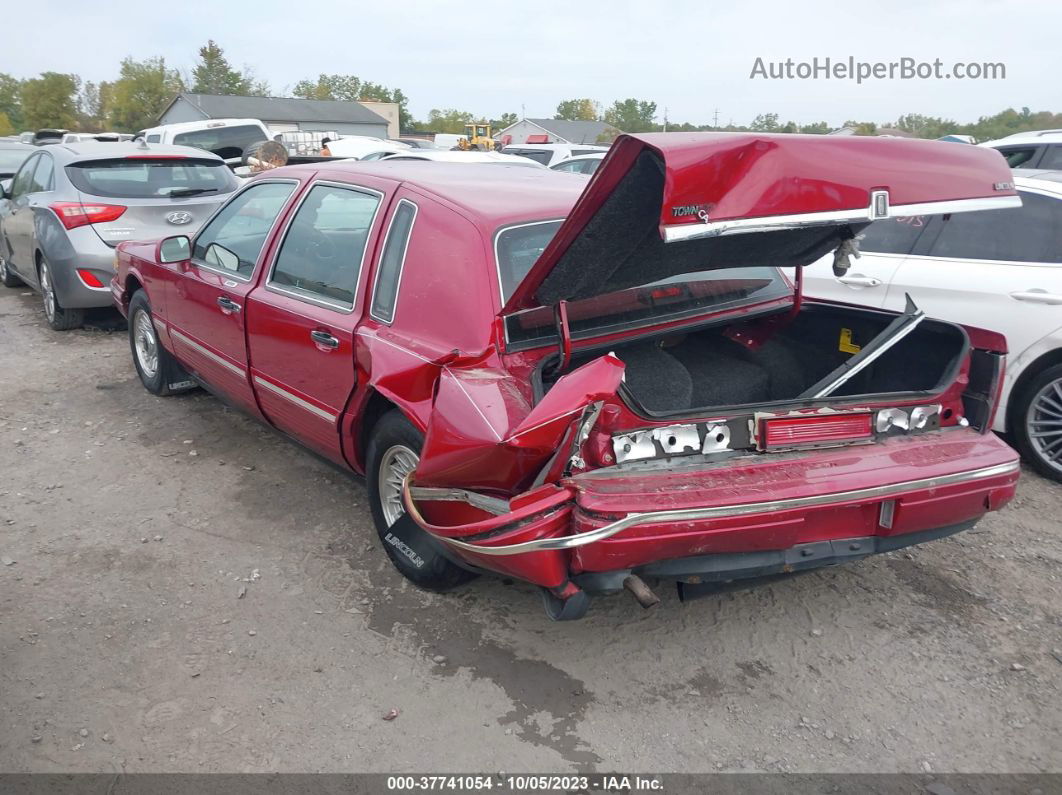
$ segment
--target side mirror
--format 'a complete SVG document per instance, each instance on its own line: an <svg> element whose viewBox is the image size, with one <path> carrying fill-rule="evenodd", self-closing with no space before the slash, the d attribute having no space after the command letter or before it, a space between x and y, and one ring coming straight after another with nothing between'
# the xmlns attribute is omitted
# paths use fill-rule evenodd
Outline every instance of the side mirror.
<svg viewBox="0 0 1062 795"><path fill-rule="evenodd" d="M163 240L160 245L159 250L159 260L163 263L172 263L184 261L190 259L191 248L190 239L186 236L174 236Z"/></svg>
<svg viewBox="0 0 1062 795"><path fill-rule="evenodd" d="M7 179L0 182L0 199L11 199L11 190L13 182L13 179Z"/></svg>

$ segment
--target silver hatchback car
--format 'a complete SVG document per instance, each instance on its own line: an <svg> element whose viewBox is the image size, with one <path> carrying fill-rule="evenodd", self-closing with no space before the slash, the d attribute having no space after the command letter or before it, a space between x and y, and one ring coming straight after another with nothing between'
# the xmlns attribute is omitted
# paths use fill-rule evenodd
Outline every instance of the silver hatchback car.
<svg viewBox="0 0 1062 795"><path fill-rule="evenodd" d="M121 241L159 239L179 233L191 235L240 184L219 156L192 147L118 143L80 142L42 147L24 162L0 200L0 279L8 288L25 284L42 294L47 321L54 330L80 327L86 309L113 306L108 285L113 272L114 248Z"/></svg>

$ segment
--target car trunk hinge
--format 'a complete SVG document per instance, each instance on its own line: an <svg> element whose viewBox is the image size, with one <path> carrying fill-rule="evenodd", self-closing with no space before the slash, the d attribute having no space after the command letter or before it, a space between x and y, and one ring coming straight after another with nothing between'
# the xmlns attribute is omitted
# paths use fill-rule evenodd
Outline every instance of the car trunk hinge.
<svg viewBox="0 0 1062 795"><path fill-rule="evenodd" d="M804 267L798 266L795 273L794 298L789 314L790 319L796 318L801 311L803 299L803 285Z"/></svg>
<svg viewBox="0 0 1062 795"><path fill-rule="evenodd" d="M554 317L559 343L559 352L560 360L555 371L561 373L565 372L570 364L572 351L571 346L571 340L566 301L562 300L554 306Z"/></svg>

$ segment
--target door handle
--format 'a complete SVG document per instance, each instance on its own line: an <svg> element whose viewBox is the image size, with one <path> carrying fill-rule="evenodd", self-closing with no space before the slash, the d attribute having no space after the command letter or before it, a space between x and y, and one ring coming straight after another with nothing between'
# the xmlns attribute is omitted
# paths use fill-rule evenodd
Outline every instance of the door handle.
<svg viewBox="0 0 1062 795"><path fill-rule="evenodd" d="M841 283L849 286L864 287L875 287L881 285L882 280L857 273L836 278Z"/></svg>
<svg viewBox="0 0 1062 795"><path fill-rule="evenodd" d="M1041 288L1033 288L1028 290L1012 292L1009 294L1014 300L1052 305L1058 305L1062 304L1062 294L1050 293Z"/></svg>
<svg viewBox="0 0 1062 795"><path fill-rule="evenodd" d="M314 330L310 332L310 337L316 345L331 349L335 349L339 347L340 341L328 332L319 330Z"/></svg>
<svg viewBox="0 0 1062 795"><path fill-rule="evenodd" d="M236 313L240 312L242 308L240 304L236 303L226 296L222 296L217 299L217 303L224 313Z"/></svg>

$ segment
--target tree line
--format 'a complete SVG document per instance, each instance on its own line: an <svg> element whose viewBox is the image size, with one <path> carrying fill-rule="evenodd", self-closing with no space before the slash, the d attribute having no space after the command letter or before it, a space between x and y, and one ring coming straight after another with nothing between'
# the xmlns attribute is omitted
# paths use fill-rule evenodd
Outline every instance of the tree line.
<svg viewBox="0 0 1062 795"><path fill-rule="evenodd" d="M117 78L109 81L83 81L78 75L46 71L35 78L21 79L0 72L0 136L49 127L91 132L102 131L134 132L154 125L167 105L179 92L250 96L271 96L271 87L249 70L232 67L218 43L211 40L198 50L198 58L187 73L170 65L161 56L138 61L129 56L121 61ZM782 122L777 113L761 113L746 125L716 125L675 122L661 117L656 102L634 98L618 99L606 107L590 97L561 100L554 113L555 119L601 121L610 126L602 141L623 132L686 131L746 131L824 134L836 128L827 121L804 124ZM321 74L314 78L303 79L279 93L303 99L395 102L399 107L401 131L463 133L466 123L490 121L496 132L520 120L516 113L508 112L490 120L455 108L431 109L426 119L417 122L408 111L408 98L402 90L343 74ZM909 113L889 122L848 120L837 126L851 127L857 134L872 135L899 131L923 138L937 138L947 134L967 134L980 141L999 138L1021 131L1062 127L1062 113L1010 108L970 123Z"/></svg>

